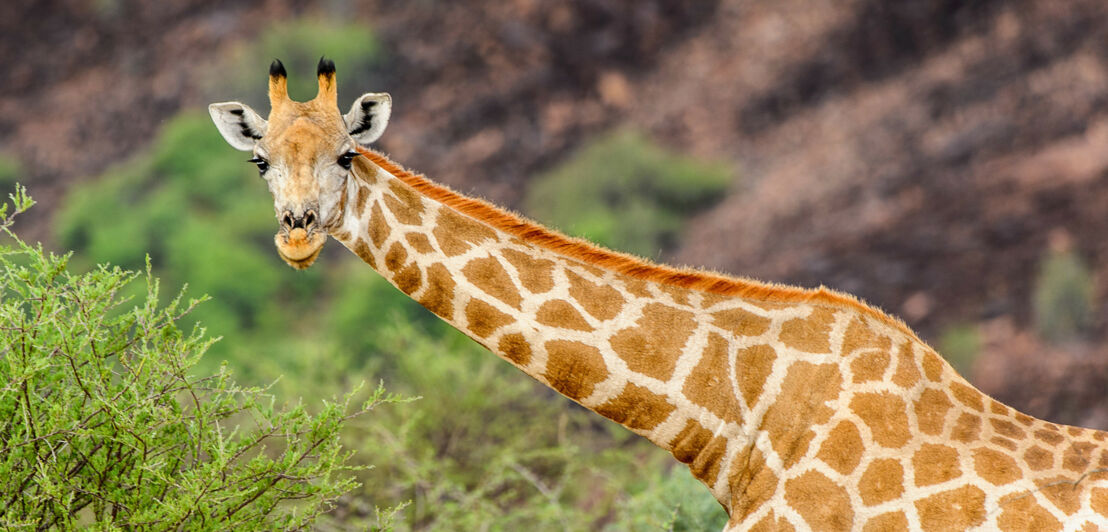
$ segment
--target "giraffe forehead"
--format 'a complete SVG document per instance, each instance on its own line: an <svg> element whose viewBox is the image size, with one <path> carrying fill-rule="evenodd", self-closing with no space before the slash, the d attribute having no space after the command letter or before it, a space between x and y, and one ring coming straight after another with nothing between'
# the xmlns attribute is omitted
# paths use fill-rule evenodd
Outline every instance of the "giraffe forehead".
<svg viewBox="0 0 1108 532"><path fill-rule="evenodd" d="M343 144L350 143L349 138L337 117L331 120L317 112L308 112L289 117L283 116L271 122L263 143L268 150L270 157L284 160L290 163L309 162L321 155L332 155L343 148Z"/></svg>

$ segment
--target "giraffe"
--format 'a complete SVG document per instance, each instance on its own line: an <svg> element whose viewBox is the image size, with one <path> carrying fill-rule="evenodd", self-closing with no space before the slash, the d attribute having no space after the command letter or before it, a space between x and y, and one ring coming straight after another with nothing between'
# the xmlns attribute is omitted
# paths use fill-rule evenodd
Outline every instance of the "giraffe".
<svg viewBox="0 0 1108 532"><path fill-rule="evenodd" d="M362 94L344 116L338 111L334 64L320 59L317 97L303 104L287 98L287 73L279 60L270 67L268 119L238 101L212 104L209 112L222 135L235 148L250 152L273 196L279 230L274 238L279 257L296 269L308 268L330 235L409 297L528 375L591 410L650 440L687 465L730 515L726 530L1108 530L1108 433L1042 421L1016 411L978 391L900 321L852 297L824 288L809 290L658 265L565 236L478 199L466 197L407 170L367 146L381 137L391 113L391 97L383 93Z"/></svg>

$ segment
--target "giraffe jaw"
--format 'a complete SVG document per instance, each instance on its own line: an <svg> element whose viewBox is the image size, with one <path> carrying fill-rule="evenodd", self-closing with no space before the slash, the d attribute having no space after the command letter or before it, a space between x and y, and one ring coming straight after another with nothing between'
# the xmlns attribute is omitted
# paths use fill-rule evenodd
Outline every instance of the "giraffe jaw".
<svg viewBox="0 0 1108 532"><path fill-rule="evenodd" d="M312 265L320 253L327 238L326 234L318 231L307 232L303 229L297 228L287 233L283 231L276 234L274 239L278 254L284 261L292 267L299 270L305 269Z"/></svg>

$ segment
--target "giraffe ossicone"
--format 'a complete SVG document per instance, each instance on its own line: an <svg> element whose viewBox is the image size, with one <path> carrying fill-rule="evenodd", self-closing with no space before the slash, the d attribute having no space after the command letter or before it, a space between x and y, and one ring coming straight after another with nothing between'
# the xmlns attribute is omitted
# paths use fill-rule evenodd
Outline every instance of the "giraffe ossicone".
<svg viewBox="0 0 1108 532"><path fill-rule="evenodd" d="M392 107L388 94L370 93L358 98L348 113L341 115L336 101L334 64L320 60L318 96L305 104L287 99L285 68L277 61L270 70L268 119L238 102L212 104L209 112L231 146L251 152L273 196L279 230L275 238L279 256L296 269L312 265L329 234L406 294L530 376L673 453L707 487L731 516L726 529L901 530L1108 530L1108 432L1056 425L1020 413L978 392L903 323L851 297L826 290L807 290L657 265L564 236L477 199L465 197L398 166L365 146L383 134Z"/></svg>

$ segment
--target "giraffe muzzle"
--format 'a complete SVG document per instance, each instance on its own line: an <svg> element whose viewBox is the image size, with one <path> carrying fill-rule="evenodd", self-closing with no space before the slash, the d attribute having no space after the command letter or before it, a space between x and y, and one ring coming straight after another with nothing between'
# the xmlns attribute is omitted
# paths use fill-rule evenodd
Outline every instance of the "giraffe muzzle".
<svg viewBox="0 0 1108 532"><path fill-rule="evenodd" d="M274 240L279 256L291 266L297 269L304 269L310 266L318 256L327 238L327 234L319 230L317 213L312 209L308 209L300 216L287 209L280 217L281 230L276 234Z"/></svg>
<svg viewBox="0 0 1108 532"><path fill-rule="evenodd" d="M300 229L309 230L313 228L317 221L318 217L313 209L307 209L302 215L296 215L290 210L286 210L281 217L281 225L285 230L290 232L298 228Z"/></svg>

